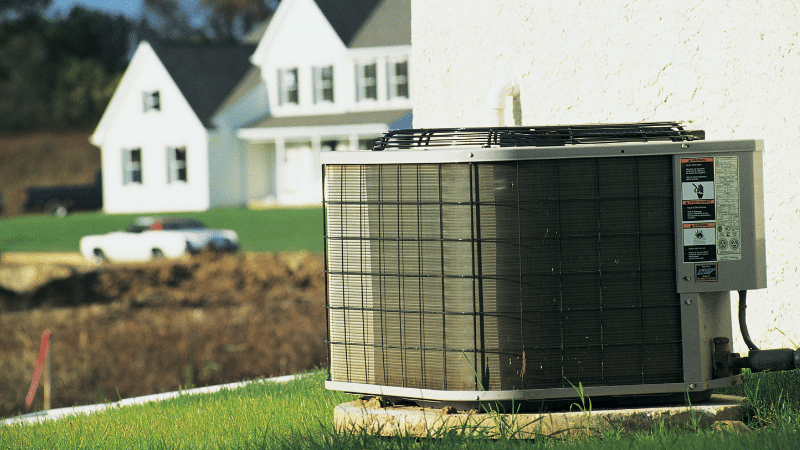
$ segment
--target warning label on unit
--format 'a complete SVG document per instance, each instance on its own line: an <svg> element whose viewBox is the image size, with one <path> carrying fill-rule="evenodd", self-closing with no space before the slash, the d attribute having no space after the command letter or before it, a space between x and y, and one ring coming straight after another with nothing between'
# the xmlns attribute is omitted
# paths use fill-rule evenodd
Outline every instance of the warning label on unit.
<svg viewBox="0 0 800 450"><path fill-rule="evenodd" d="M683 221L707 221L715 219L715 204L714 200L684 200L682 209L683 211Z"/></svg>
<svg viewBox="0 0 800 450"><path fill-rule="evenodd" d="M713 201L714 197L714 181L707 181L703 182L682 182L682 198L686 201L693 201L695 200L699 201L703 200L708 201Z"/></svg>
<svg viewBox="0 0 800 450"><path fill-rule="evenodd" d="M716 227L714 223L684 223L683 228L684 258L684 262L708 262L717 260L716 243Z"/></svg>
<svg viewBox="0 0 800 450"><path fill-rule="evenodd" d="M716 196L717 254L718 260L741 260L741 227L739 190L740 186L738 160L738 156L717 156L715 164L715 169L718 185Z"/></svg>
<svg viewBox="0 0 800 450"><path fill-rule="evenodd" d="M681 158L681 177L684 262L692 262L699 263L717 261L716 234L716 208L714 158L709 157L705 158Z"/></svg>
<svg viewBox="0 0 800 450"><path fill-rule="evenodd" d="M696 265L695 281L716 281L717 264L701 264L726 260L741 260L741 222L739 214L739 172L737 156L718 156L716 157L690 158L681 158L681 177L684 262L702 263Z"/></svg>
<svg viewBox="0 0 800 450"><path fill-rule="evenodd" d="M708 157L706 158L685 158L681 159L681 174L682 182L686 183L714 181L714 158Z"/></svg>
<svg viewBox="0 0 800 450"><path fill-rule="evenodd" d="M683 158L681 162L682 200L682 214L684 222L705 221L715 221L715 196L714 173L714 158Z"/></svg>

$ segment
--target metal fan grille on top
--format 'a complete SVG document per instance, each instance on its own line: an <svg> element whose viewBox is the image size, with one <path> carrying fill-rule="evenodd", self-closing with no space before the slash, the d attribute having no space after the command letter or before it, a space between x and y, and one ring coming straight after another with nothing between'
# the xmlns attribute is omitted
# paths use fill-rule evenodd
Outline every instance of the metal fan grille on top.
<svg viewBox="0 0 800 450"><path fill-rule="evenodd" d="M699 130L686 130L683 124L676 122L649 122L647 123L636 123L523 127L469 128L409 129L390 131L377 141L372 150L395 150L455 146L491 148L491 147L556 146L588 144L635 142L670 141L688 141L704 139L704 132Z"/></svg>

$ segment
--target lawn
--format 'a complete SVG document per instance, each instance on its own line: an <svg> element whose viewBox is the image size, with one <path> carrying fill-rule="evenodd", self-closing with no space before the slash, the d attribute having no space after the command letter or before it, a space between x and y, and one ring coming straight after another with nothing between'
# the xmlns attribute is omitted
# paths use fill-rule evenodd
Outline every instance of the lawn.
<svg viewBox="0 0 800 450"><path fill-rule="evenodd" d="M348 395L323 389L325 371L317 371L301 379L284 384L254 383L239 389L216 393L182 397L157 403L113 409L87 416L80 415L34 425L0 426L0 448L24 448L185 449L344 449L365 448L388 449L418 448L448 449L519 448L592 449L744 449L761 448L793 450L800 447L800 416L798 412L800 376L797 372L773 374L749 374L743 387L737 392L754 397L753 417L748 420L752 432L740 435L725 431L692 429L681 431L658 427L650 432L628 433L622 430L609 430L599 437L565 440L549 438L520 442L502 436L494 441L451 435L436 438L414 439L409 437L383 438L350 433L335 433L333 426L333 407L354 398Z"/></svg>
<svg viewBox="0 0 800 450"><path fill-rule="evenodd" d="M323 252L323 214L321 206L300 208L277 208L254 210L242 208L221 208L197 213L163 214L162 216L176 215L195 218L202 221L211 227L233 229L239 234L242 251L274 252L305 250L317 253ZM18 216L0 220L0 251L67 252L78 251L80 238L88 234L100 234L125 228L138 215L110 215L95 212L73 214L62 218L45 215Z"/></svg>

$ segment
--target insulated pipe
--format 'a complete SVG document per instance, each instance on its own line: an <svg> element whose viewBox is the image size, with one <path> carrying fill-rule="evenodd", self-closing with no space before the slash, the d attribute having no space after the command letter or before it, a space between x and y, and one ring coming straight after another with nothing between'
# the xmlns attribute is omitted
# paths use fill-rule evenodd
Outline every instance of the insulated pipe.
<svg viewBox="0 0 800 450"><path fill-rule="evenodd" d="M517 97L520 95L520 82L518 77L513 76L509 76L493 84L487 93L485 105L488 111L488 119L490 127L500 127L504 126L504 119L506 103L506 98L510 96Z"/></svg>
<svg viewBox="0 0 800 450"><path fill-rule="evenodd" d="M772 349L751 351L747 357L737 358L733 360L733 367L748 368L756 372L765 371L783 371L792 370L800 368L800 349L795 350L783 348L785 349Z"/></svg>
<svg viewBox="0 0 800 450"><path fill-rule="evenodd" d="M739 321L741 334L744 341L750 351L747 357L737 357L733 359L731 366L741 368L749 368L754 371L783 371L787 370L800 369L800 349L774 349L762 350L757 347L750 337L746 322L746 290L739 290Z"/></svg>
<svg viewBox="0 0 800 450"><path fill-rule="evenodd" d="M759 349L752 340L749 333L746 323L746 298L747 290L739 290L738 293L739 298L738 313L738 318L740 327L740 331L743 339L746 345L750 351L758 351Z"/></svg>

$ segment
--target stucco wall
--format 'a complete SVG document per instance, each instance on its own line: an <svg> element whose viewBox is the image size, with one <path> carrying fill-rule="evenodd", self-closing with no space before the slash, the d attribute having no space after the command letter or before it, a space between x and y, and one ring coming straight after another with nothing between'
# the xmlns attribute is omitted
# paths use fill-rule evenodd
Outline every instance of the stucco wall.
<svg viewBox="0 0 800 450"><path fill-rule="evenodd" d="M800 135L800 7L796 0L748 1L697 0L693 1L639 0L533 2L529 0L412 0L412 19L414 127L487 126L484 98L491 84L505 76L515 75L521 78L521 93L516 117L525 125L668 120L682 120L707 131L706 139L761 138L765 140L764 173L768 289L749 293L748 323L752 337L762 347L793 346L788 337L800 345L800 232L800 156L797 142ZM512 104L509 100L506 123L513 124ZM735 348L743 352L744 346L738 339Z"/></svg>

